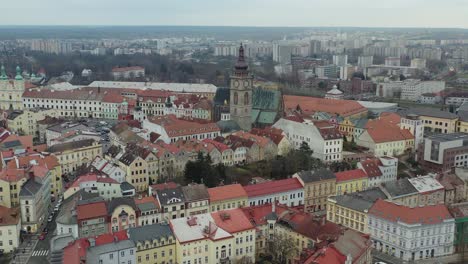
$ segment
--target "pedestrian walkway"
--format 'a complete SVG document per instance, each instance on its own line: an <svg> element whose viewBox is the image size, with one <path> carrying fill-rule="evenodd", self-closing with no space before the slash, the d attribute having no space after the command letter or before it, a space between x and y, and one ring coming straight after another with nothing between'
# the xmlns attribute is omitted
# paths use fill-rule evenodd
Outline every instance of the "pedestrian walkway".
<svg viewBox="0 0 468 264"><path fill-rule="evenodd" d="M41 256L47 256L47 255L49 251L50 250L36 250L32 253L32 257Z"/></svg>

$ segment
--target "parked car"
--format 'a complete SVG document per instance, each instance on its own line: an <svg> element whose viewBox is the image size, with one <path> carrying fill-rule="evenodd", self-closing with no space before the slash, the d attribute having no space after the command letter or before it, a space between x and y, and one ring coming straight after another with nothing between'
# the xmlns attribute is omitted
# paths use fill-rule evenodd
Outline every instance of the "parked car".
<svg viewBox="0 0 468 264"><path fill-rule="evenodd" d="M53 215L50 215L48 219L48 222L52 222L53 218Z"/></svg>
<svg viewBox="0 0 468 264"><path fill-rule="evenodd" d="M41 233L40 237L39 235L39 240L44 240L46 236L46 233L42 232L44 233Z"/></svg>
<svg viewBox="0 0 468 264"><path fill-rule="evenodd" d="M42 233L48 234L48 228L46 227L44 228Z"/></svg>

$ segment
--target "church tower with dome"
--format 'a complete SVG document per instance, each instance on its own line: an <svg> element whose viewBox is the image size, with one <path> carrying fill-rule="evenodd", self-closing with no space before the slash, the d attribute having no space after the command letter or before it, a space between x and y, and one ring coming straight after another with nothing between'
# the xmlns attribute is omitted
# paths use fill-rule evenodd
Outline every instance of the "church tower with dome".
<svg viewBox="0 0 468 264"><path fill-rule="evenodd" d="M0 71L0 110L19 110L23 109L22 95L25 89L25 83L23 78L21 74L21 70L19 66L16 67L16 75L14 79L9 79L6 73L5 67L1 64Z"/></svg>
<svg viewBox="0 0 468 264"><path fill-rule="evenodd" d="M253 80L253 76L249 73L247 64L245 60L244 53L244 49L242 43L239 49L239 56L234 68L234 71L230 78L230 118L237 123L242 130L249 131L252 127L252 98Z"/></svg>

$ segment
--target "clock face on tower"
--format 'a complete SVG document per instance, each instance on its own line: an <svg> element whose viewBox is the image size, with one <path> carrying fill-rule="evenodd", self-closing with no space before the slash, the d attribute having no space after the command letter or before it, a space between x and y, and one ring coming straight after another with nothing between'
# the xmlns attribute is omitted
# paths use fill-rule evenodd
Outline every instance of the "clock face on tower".
<svg viewBox="0 0 468 264"><path fill-rule="evenodd" d="M238 88L240 84L238 80L234 80L233 82L233 86L236 88Z"/></svg>
<svg viewBox="0 0 468 264"><path fill-rule="evenodd" d="M244 79L243 86L244 84L244 88L249 88L249 81L245 80Z"/></svg>

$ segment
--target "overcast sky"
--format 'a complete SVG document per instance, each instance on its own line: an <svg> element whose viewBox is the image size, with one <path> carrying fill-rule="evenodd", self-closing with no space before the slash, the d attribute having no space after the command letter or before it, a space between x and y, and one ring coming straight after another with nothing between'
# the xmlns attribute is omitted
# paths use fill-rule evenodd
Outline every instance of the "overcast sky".
<svg viewBox="0 0 468 264"><path fill-rule="evenodd" d="M468 0L129 0L0 0L0 25L197 25L230 26L351 26L374 27L441 27L468 28Z"/></svg>

